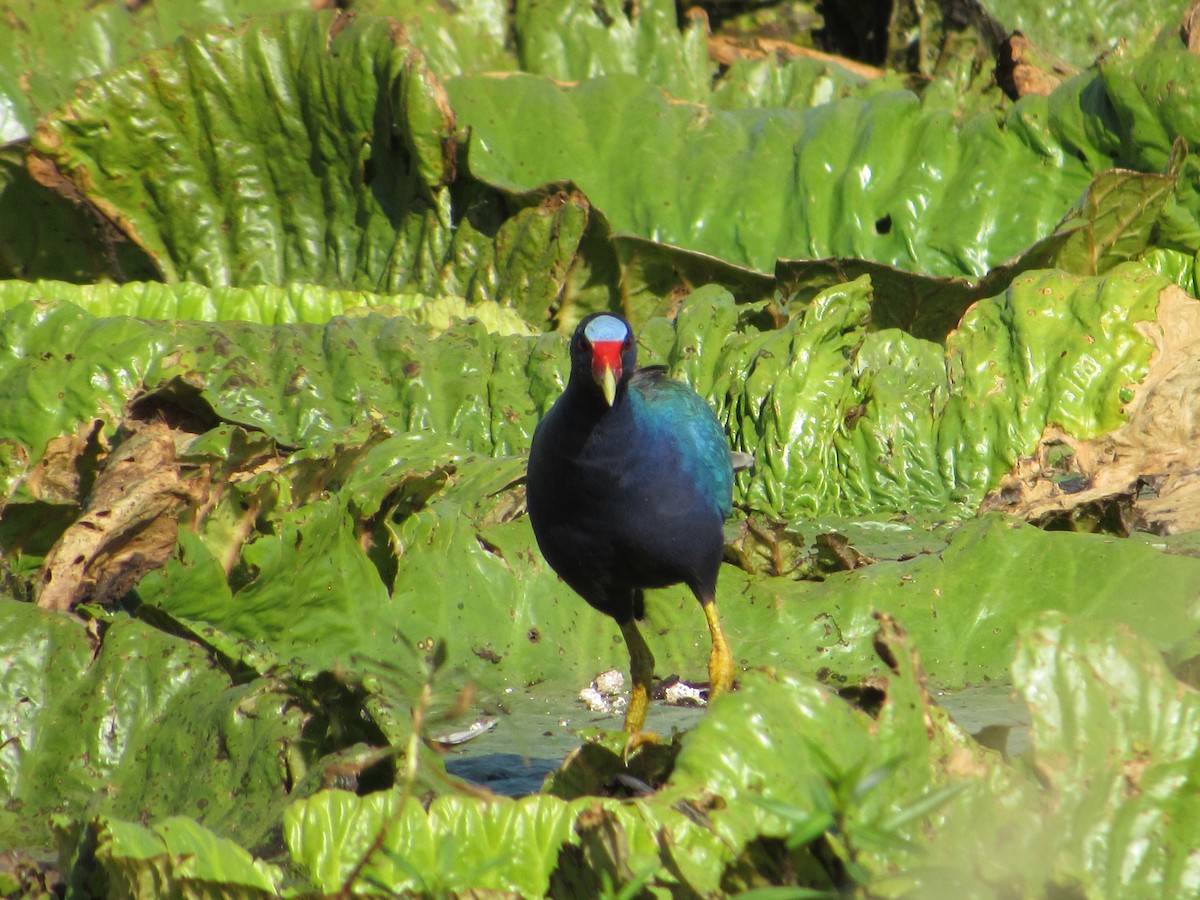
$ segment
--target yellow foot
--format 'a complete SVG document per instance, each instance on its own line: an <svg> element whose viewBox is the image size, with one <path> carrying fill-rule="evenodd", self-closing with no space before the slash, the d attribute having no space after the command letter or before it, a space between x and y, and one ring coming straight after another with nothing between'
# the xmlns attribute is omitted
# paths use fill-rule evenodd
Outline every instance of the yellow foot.
<svg viewBox="0 0 1200 900"><path fill-rule="evenodd" d="M654 669L654 658L640 633L634 620L621 624L620 628L630 653L630 668L632 685L630 699L624 724L624 730L632 735L641 732L644 725L648 709L650 688Z"/></svg>
<svg viewBox="0 0 1200 900"><path fill-rule="evenodd" d="M718 616L715 599L701 600L711 637L711 648L709 660L710 701L720 695L728 692L732 689L734 673L734 663L732 654L725 636Z"/></svg>

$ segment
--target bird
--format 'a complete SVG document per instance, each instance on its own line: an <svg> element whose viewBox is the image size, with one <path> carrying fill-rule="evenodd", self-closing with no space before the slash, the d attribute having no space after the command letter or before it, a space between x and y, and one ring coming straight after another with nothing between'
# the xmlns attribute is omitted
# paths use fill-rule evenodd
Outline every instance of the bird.
<svg viewBox="0 0 1200 900"><path fill-rule="evenodd" d="M536 542L547 563L587 604L616 620L630 655L631 693L623 729L635 735L644 729L655 662L636 622L645 616L645 591L683 582L703 608L711 640L708 664L711 699L732 690L735 663L717 612L716 587L724 550L724 520L731 514L735 456L712 409L691 387L670 377L664 366L637 367L637 345L631 324L617 313L591 313L578 324L570 343L571 368L566 387L534 430L527 467L526 504Z"/></svg>

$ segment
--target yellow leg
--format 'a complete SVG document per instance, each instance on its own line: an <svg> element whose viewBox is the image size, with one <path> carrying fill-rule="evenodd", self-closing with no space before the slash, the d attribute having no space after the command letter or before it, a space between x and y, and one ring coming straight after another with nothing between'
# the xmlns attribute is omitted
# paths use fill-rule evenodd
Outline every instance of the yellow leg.
<svg viewBox="0 0 1200 900"><path fill-rule="evenodd" d="M710 700L722 694L729 692L732 688L734 672L734 661L718 616L715 599L701 600L711 637L711 649L709 659Z"/></svg>
<svg viewBox="0 0 1200 900"><path fill-rule="evenodd" d="M619 626L629 651L632 686L630 699L624 724L624 730L632 734L641 732L645 721L648 708L650 688L655 664L653 656L642 636L634 620Z"/></svg>

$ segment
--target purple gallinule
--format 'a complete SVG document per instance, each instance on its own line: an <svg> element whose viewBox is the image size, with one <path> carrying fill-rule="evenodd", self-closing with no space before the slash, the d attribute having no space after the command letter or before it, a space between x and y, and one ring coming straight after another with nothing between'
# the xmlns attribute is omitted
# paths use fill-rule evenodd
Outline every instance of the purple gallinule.
<svg viewBox="0 0 1200 900"><path fill-rule="evenodd" d="M595 313L582 320L570 341L571 370L567 387L535 430L528 466L527 505L537 542L547 562L590 606L616 619L630 654L632 691L624 729L641 732L647 712L654 659L636 624L644 615L644 591L684 582L704 609L711 640L709 663L710 697L729 691L735 665L717 614L715 595L723 548L723 522L732 509L733 458L726 438L711 408L691 387L669 378L663 366L636 368L636 344L629 322L614 313Z"/></svg>

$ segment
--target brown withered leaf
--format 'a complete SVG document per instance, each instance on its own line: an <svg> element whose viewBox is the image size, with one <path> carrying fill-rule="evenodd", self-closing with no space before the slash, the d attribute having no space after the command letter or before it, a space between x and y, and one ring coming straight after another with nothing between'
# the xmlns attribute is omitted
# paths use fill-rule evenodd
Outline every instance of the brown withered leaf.
<svg viewBox="0 0 1200 900"><path fill-rule="evenodd" d="M818 563L824 572L850 571L874 563L876 560L854 547L847 537L838 532L826 532L818 535L815 541Z"/></svg>
<svg viewBox="0 0 1200 900"><path fill-rule="evenodd" d="M1059 84L1078 73L1078 69L1040 49L1018 31L1009 36L998 49L995 71L996 82L1007 95L1014 100L1027 95L1049 95Z"/></svg>
<svg viewBox="0 0 1200 900"><path fill-rule="evenodd" d="M735 523L726 533L725 548L725 558L748 572L763 572L775 577L807 572L809 568L809 552L802 535L788 529L787 523L764 516L750 516Z"/></svg>
<svg viewBox="0 0 1200 900"><path fill-rule="evenodd" d="M729 66L741 59L756 61L770 58L782 63L799 58L815 59L831 66L837 66L865 79L879 78L885 74L885 70L844 56L828 53L788 41L758 36L736 37L720 35L709 38L708 44L709 58L723 66Z"/></svg>
<svg viewBox="0 0 1200 900"><path fill-rule="evenodd" d="M1127 503L1138 525L1156 533L1169 534L1200 530L1200 302L1173 285L1162 292L1155 322L1140 326L1158 347L1149 364L1149 373L1125 408L1128 421L1117 430L1094 440L1078 440L1054 425L1046 427L1035 454L1020 461L983 503L982 510L998 509L1034 522L1053 520L1085 507L1102 508L1105 503ZM1069 458L1069 470L1063 470L1064 452Z"/></svg>
<svg viewBox="0 0 1200 900"><path fill-rule="evenodd" d="M51 440L38 463L29 472L24 481L25 488L29 495L44 502L54 504L73 504L81 502L82 497L90 488L90 479L94 476L98 457L105 450L99 419L81 423L75 433L62 435Z"/></svg>
<svg viewBox="0 0 1200 900"><path fill-rule="evenodd" d="M46 557L37 585L37 604L47 609L70 610L83 601L102 603L118 598L132 588L144 574L162 565L175 549L179 516L187 507L201 504L211 482L206 469L189 464L187 473L176 457L177 441L189 440L195 436L172 428L162 422L132 423L133 429L108 457L80 517L65 531Z"/></svg>
<svg viewBox="0 0 1200 900"><path fill-rule="evenodd" d="M1180 39L1188 51L1192 53L1200 52L1200 0L1195 0L1184 13L1180 30Z"/></svg>

